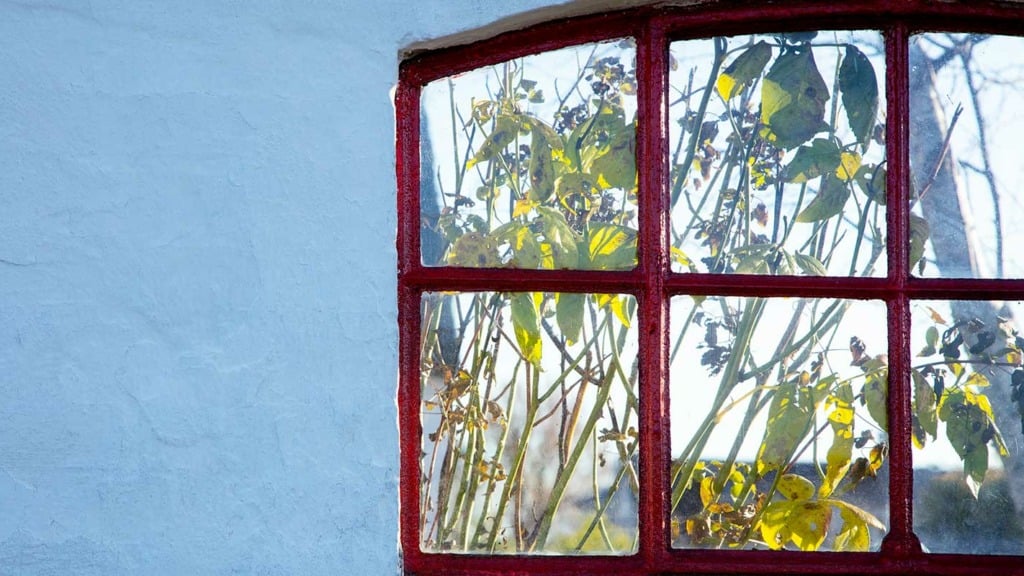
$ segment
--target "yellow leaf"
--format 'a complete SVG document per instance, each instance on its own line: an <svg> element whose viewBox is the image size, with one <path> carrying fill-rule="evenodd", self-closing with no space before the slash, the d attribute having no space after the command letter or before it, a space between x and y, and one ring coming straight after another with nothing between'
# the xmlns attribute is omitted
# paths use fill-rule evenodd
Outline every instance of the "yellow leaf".
<svg viewBox="0 0 1024 576"><path fill-rule="evenodd" d="M702 479L700 485L700 495L702 504L706 509L714 500L713 483L713 479L710 475Z"/></svg>
<svg viewBox="0 0 1024 576"><path fill-rule="evenodd" d="M628 328L630 325L630 320L625 307L625 299L616 295L604 294L598 294L597 298L599 306L610 309L624 326Z"/></svg>
<svg viewBox="0 0 1024 576"><path fill-rule="evenodd" d="M792 98L789 93L785 89L775 82L766 78L762 84L761 122L769 126L771 117L778 111L783 108L791 102Z"/></svg>
<svg viewBox="0 0 1024 576"><path fill-rule="evenodd" d="M841 160L840 164L836 169L835 173L837 177L847 182L853 179L861 165L862 159L860 155L854 152L843 152L841 155Z"/></svg>
<svg viewBox="0 0 1024 576"><path fill-rule="evenodd" d="M716 89L723 99L727 100L732 97L736 82L734 78L728 74L721 73L716 83Z"/></svg>
<svg viewBox="0 0 1024 576"><path fill-rule="evenodd" d="M804 477L794 474L785 474L779 479L778 486L779 493L790 500L794 501L810 499L814 493L814 487L812 483Z"/></svg>
<svg viewBox="0 0 1024 576"><path fill-rule="evenodd" d="M512 217L515 218L527 215L532 209L540 203L532 201L528 198L524 197L516 201L513 211Z"/></svg>

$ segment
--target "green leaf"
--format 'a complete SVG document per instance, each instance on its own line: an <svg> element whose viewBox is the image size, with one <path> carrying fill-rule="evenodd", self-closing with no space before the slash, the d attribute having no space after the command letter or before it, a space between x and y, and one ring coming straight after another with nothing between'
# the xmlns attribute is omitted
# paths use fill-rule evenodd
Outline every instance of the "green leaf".
<svg viewBox="0 0 1024 576"><path fill-rule="evenodd" d="M502 114L497 117L492 131L473 157L466 164L466 169L470 169L478 163L488 161L500 155L504 150L516 137L520 128L520 117L506 114Z"/></svg>
<svg viewBox="0 0 1024 576"><path fill-rule="evenodd" d="M536 117L523 115L522 118L523 125L529 128L532 133L536 135L538 134L543 137L548 147L554 150L563 150L564 144L560 135L549 125Z"/></svg>
<svg viewBox="0 0 1024 576"><path fill-rule="evenodd" d="M861 366L867 374L863 390L863 394L869 414L876 423L884 429L887 427L887 395L888 389L887 370L884 364L879 358L875 357L870 359Z"/></svg>
<svg viewBox="0 0 1024 576"><path fill-rule="evenodd" d="M778 470L787 465L798 444L807 432L812 419L814 406L809 392L793 381L780 384L775 389L770 407L767 425L757 458L757 472L762 475L771 470Z"/></svg>
<svg viewBox="0 0 1024 576"><path fill-rule="evenodd" d="M551 250L552 264L554 268L563 269L579 268L579 255L576 236L561 213L553 208L538 206L536 210L540 216L541 223L545 238Z"/></svg>
<svg viewBox="0 0 1024 576"><path fill-rule="evenodd" d="M635 268L637 261L636 252L637 232L629 228L608 223L591 223L588 227L586 240L590 265L590 269L609 270L618 270Z"/></svg>
<svg viewBox="0 0 1024 576"><path fill-rule="evenodd" d="M552 150L546 139L538 130L533 130L532 135L529 168L529 175L531 187L528 194L530 200L536 202L546 202L551 196L554 191L555 183L555 169L552 157Z"/></svg>
<svg viewBox="0 0 1024 576"><path fill-rule="evenodd" d="M912 370L912 377L914 388L914 395L912 403L912 412L920 429L934 440L937 436L937 399L933 387L918 370ZM927 437L917 438L916 430L914 439L922 448L926 443Z"/></svg>
<svg viewBox="0 0 1024 576"><path fill-rule="evenodd" d="M874 69L870 61L859 49L852 45L847 45L845 55L839 70L838 84L842 95L842 102L851 128L858 141L865 150L872 137L879 99L878 83Z"/></svg>
<svg viewBox="0 0 1024 576"><path fill-rule="evenodd" d="M735 270L736 274L769 274L771 271L768 265L768 258L773 252L775 246L771 244L754 244L747 246L743 246L733 251L732 256L737 262Z"/></svg>
<svg viewBox="0 0 1024 576"><path fill-rule="evenodd" d="M846 183L831 175L826 175L823 180L818 192L807 206L794 218L798 222L811 222L823 220L833 217L841 212L850 196L850 190Z"/></svg>
<svg viewBox="0 0 1024 576"><path fill-rule="evenodd" d="M909 214L909 221L910 228L909 249L910 268L913 269L916 264L922 259L924 252L925 244L929 238L930 234L930 230L928 222L923 218L914 214Z"/></svg>
<svg viewBox="0 0 1024 576"><path fill-rule="evenodd" d="M723 99L728 100L740 94L760 75L772 56L771 46L766 41L760 41L747 49L727 66L720 75L716 83L716 89Z"/></svg>
<svg viewBox="0 0 1024 576"><path fill-rule="evenodd" d="M560 293L556 295L556 320L562 334L571 345L578 340L583 323L584 315L584 307L586 295L577 293Z"/></svg>
<svg viewBox="0 0 1024 576"><path fill-rule="evenodd" d="M762 101L761 120L766 127L762 135L781 148L790 149L804 143L816 134L829 128L824 122L826 103L830 97L825 83L815 63L812 50L805 46L790 48L779 57L766 75L762 84Z"/></svg>
<svg viewBox="0 0 1024 576"><path fill-rule="evenodd" d="M511 298L511 314L515 335L524 359L539 367L542 354L542 343L540 333L540 324L537 303L539 294L529 293L515 293Z"/></svg>
<svg viewBox="0 0 1024 576"><path fill-rule="evenodd" d="M823 175L833 173L841 162L841 152L838 146L831 140L819 138L812 141L811 146L801 146L797 151L793 159L785 169L785 181L795 183L803 183Z"/></svg>
<svg viewBox="0 0 1024 576"><path fill-rule="evenodd" d="M865 194L875 202L881 205L885 206L887 201L886 192L886 171L883 167L879 167L872 165L861 165L855 174L854 179Z"/></svg>
<svg viewBox="0 0 1024 576"><path fill-rule="evenodd" d="M823 276L827 275L827 271L823 264L814 256L796 253L794 257L799 268L808 276Z"/></svg>
<svg viewBox="0 0 1024 576"><path fill-rule="evenodd" d="M589 171L597 177L598 184L605 188L619 188L631 191L636 185L637 178L636 163L636 141L635 132L630 125L630 129L622 130L612 139L607 151L593 159L589 165Z"/></svg>
<svg viewBox="0 0 1024 576"><path fill-rule="evenodd" d="M968 453L964 458L964 467L965 481L973 496L977 499L978 494L986 476L989 463L987 458L989 457L987 448L983 446Z"/></svg>
<svg viewBox="0 0 1024 576"><path fill-rule="evenodd" d="M508 241L513 251L513 257L510 264L518 268L535 269L540 266L542 259L542 251L533 231L526 225L515 223L515 227L513 232L508 239Z"/></svg>

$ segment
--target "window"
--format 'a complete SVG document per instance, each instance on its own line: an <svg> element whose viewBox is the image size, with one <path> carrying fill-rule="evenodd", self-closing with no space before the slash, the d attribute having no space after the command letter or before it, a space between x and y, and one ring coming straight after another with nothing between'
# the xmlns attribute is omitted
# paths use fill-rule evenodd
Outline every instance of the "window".
<svg viewBox="0 0 1024 576"><path fill-rule="evenodd" d="M1020 94L1014 83L1024 65L1008 55L1023 53L1024 9L1000 4L878 1L644 8L548 23L466 46L417 54L403 62L397 99L402 550L408 574L906 573L983 574L1013 571L1024 552L1024 531L1012 503L1023 509L1024 340L1012 323L1024 290L1024 259L1015 257L1012 215L1021 200L1014 134Z"/></svg>

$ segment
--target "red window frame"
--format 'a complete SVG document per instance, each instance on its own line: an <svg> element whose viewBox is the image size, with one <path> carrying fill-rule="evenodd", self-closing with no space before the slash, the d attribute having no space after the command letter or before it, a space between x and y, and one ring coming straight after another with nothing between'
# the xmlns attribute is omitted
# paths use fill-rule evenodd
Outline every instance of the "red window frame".
<svg viewBox="0 0 1024 576"><path fill-rule="evenodd" d="M910 431L910 299L1018 300L1024 297L1024 280L954 280L912 278L908 263L908 37L914 33L934 30L1024 35L1024 6L986 0L939 2L923 0L848 0L839 3L796 0L778 3L712 1L677 7L645 7L549 22L468 45L418 54L402 61L396 99L397 128L398 286L400 380L398 402L401 443L400 540L405 573L422 575L563 574L647 575L668 573L691 574L937 574L952 575L1024 574L1021 557L923 553L912 528L912 469ZM423 292L442 290L552 291L579 292L584 285L588 292L627 293L638 298L641 385L639 549L633 556L495 556L421 552L418 533L420 442L420 300ZM796 296L885 300L888 312L890 471L890 530L877 553L816 553L777 551L682 550L671 548L669 520L669 298L676 295ZM672 273L669 264L667 58L670 41L726 35L820 29L875 29L886 39L887 173L887 277L866 278L742 276ZM639 209L638 267L625 272L441 268L424 267L420 255L420 90L431 81L509 59L568 46L627 36L637 40Z"/></svg>

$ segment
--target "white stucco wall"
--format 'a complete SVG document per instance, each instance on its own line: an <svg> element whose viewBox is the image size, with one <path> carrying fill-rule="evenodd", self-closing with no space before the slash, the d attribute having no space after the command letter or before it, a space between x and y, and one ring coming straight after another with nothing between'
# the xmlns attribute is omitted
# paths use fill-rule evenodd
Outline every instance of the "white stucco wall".
<svg viewBox="0 0 1024 576"><path fill-rule="evenodd" d="M543 0L374 0L241 1L237 0L0 0L0 574L302 574L394 574L398 569L397 494L394 116L388 93L397 80L397 51L413 42L452 33L550 2Z"/></svg>

